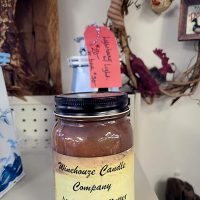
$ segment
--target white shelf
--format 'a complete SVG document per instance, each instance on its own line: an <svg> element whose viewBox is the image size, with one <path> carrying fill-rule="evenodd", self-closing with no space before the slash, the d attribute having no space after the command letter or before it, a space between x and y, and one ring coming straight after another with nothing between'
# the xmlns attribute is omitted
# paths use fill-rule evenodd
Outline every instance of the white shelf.
<svg viewBox="0 0 200 200"><path fill-rule="evenodd" d="M25 152L31 149L34 151L36 149L44 149L49 147L51 142L51 133L53 126L55 122L55 118L53 113L54 111L54 96L26 96L26 101L21 100L15 97L9 97L10 104L13 111L13 115L15 119L16 129L17 135L19 139L20 148L21 152ZM135 106L141 101L137 98L141 97L137 94L138 95L129 95L131 112L130 113L130 119L134 127L135 132L137 132L137 128L133 122L135 120L135 114L140 106Z"/></svg>
<svg viewBox="0 0 200 200"><path fill-rule="evenodd" d="M16 186L1 199L3 200L14 200L12 199L21 200L54 200L54 185L52 163L52 154L50 149L47 149L43 151L38 151L36 150L24 153L22 156L25 171L26 175ZM136 200L158 200L155 194L149 184L138 162L136 160L135 167L135 171L136 193Z"/></svg>

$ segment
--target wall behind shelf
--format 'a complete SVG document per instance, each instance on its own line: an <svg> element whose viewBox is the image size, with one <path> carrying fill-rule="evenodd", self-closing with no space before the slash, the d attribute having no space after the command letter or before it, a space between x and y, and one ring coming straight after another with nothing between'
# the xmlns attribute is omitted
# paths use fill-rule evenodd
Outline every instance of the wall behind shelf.
<svg viewBox="0 0 200 200"><path fill-rule="evenodd" d="M137 155L152 186L156 191L160 200L163 200L164 188L163 182L166 181L167 177L176 175L183 179L188 181L195 186L196 191L200 194L200 180L198 175L200 167L200 159L197 155L200 144L200 132L199 128L200 118L200 107L195 100L188 98L183 98L172 107L170 107L171 99L163 99L157 100L153 105L149 106L142 102L139 122L140 128L136 138L136 145ZM179 0L175 0L171 8L166 12L159 16L153 13L149 6L149 1L145 0L138 0L143 4L142 9L138 10L132 5L129 16L126 18L127 30L131 37L131 47L136 54L143 59L146 64L150 67L156 66L160 66L160 60L151 52L156 48L163 48L170 58L170 62L174 62L177 66L179 71L186 69L191 59L195 55L194 46L194 42L178 42L177 40L179 9ZM58 0L59 4L60 24L61 50L62 73L64 93L70 90L71 70L67 64L67 57L78 54L78 47L73 41L74 37L82 35L84 29L87 24L95 23L102 24L106 18L106 13L111 0ZM197 92L194 99L199 97Z"/></svg>
<svg viewBox="0 0 200 200"><path fill-rule="evenodd" d="M79 49L79 45L75 43L73 39L76 37L83 36L84 30L87 25L95 23L97 24L101 24L106 21L106 15L107 9L109 5L109 1L101 0L102 1L94 0L58 0L59 11L60 29L61 56L62 75L63 85L63 91L70 91L70 84L72 75L72 71L68 65L67 60L68 57L78 55Z"/></svg>

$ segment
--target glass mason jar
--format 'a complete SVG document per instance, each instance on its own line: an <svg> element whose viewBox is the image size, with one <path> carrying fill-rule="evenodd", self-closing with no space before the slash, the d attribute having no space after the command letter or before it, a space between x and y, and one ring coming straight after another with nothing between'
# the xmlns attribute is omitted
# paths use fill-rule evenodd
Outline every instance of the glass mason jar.
<svg viewBox="0 0 200 200"><path fill-rule="evenodd" d="M127 116L129 113L128 102L128 98L127 94L119 92L108 92L104 93L82 93L62 95L55 97L56 105L56 109L55 114L58 119L53 131L53 142L54 160L55 178L56 200L113 200L121 200L125 199L134 200L133 167L133 137L131 125Z"/></svg>

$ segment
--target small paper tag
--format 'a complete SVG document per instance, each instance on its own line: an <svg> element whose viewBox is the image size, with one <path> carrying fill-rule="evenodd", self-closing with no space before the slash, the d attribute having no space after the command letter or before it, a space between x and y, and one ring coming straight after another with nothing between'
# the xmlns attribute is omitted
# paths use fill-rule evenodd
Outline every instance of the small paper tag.
<svg viewBox="0 0 200 200"><path fill-rule="evenodd" d="M113 33L106 27L88 26L84 34L87 49L88 53L88 57L90 69L90 77L91 87L94 88L102 88L121 87L122 83L121 78L121 73L120 66L119 55L116 38L115 37Z"/></svg>

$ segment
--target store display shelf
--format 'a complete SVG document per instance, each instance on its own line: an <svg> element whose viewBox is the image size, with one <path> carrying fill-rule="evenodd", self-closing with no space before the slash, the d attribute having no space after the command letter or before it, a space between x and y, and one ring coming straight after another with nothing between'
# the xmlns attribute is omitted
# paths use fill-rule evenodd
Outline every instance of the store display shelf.
<svg viewBox="0 0 200 200"><path fill-rule="evenodd" d="M40 149L45 149L49 147L51 142L51 133L53 126L55 123L55 118L53 113L54 111L54 96L26 96L26 101L21 100L15 97L9 97L9 101L12 109L14 118L15 118L16 128L17 135L19 139L20 148L21 152L25 152L30 149L34 150L39 148ZM137 108L135 104L137 104L139 97L139 95L129 95L129 102L131 110L130 115L130 119L133 125L137 124L132 122L137 120L135 120L135 115ZM136 132L136 127L134 129Z"/></svg>
<svg viewBox="0 0 200 200"><path fill-rule="evenodd" d="M54 200L54 185L52 163L52 152L50 148L45 150L32 150L23 154L22 157L24 165L26 176L9 192L1 200L15 200L13 199L22 200ZM135 172L136 194L136 200L158 200L155 194L149 184L147 180L139 163L136 160L135 165Z"/></svg>
<svg viewBox="0 0 200 200"><path fill-rule="evenodd" d="M52 152L50 147L51 141L51 131L55 122L55 119L53 115L54 105L54 96L36 96L32 97L26 97L27 101L26 102L13 97L9 98L15 119L17 131L23 162L25 173L25 177L8 192L1 200L11 200L15 199L20 200L54 200L54 187L53 172L52 165L53 167ZM136 200L158 200L153 190L150 186L139 163L136 160L135 165L136 198ZM129 102L131 110L130 115L130 120L136 133L137 133L137 117L140 105L140 95L129 95ZM137 134L135 135L135 140L137 140Z"/></svg>

